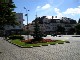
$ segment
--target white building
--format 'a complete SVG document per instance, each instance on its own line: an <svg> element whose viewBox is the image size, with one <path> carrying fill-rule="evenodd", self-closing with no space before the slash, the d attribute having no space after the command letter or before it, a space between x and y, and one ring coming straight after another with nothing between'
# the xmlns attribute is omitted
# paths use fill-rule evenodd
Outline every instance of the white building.
<svg viewBox="0 0 80 60"><path fill-rule="evenodd" d="M40 31L41 29L42 33L47 34L52 34L56 32L57 28L57 26L61 26L65 28L65 32L67 32L70 28L74 28L75 24L76 24L76 20L70 19L72 18L63 17L59 18L56 16L51 16L51 18L46 17L48 16L42 16L44 17L39 17L38 23L39 21ZM34 28L34 24L35 20L33 21L32 22L32 23L28 25L30 33L31 34L33 34Z"/></svg>

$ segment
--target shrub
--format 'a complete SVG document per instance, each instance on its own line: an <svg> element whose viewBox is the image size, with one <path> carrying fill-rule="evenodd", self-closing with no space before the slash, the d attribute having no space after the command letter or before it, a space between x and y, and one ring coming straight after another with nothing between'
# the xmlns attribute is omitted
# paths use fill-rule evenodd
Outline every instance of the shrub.
<svg viewBox="0 0 80 60"><path fill-rule="evenodd" d="M23 36L17 35L12 35L14 36L9 36L9 39L13 39L11 40L18 39L23 40L25 38Z"/></svg>

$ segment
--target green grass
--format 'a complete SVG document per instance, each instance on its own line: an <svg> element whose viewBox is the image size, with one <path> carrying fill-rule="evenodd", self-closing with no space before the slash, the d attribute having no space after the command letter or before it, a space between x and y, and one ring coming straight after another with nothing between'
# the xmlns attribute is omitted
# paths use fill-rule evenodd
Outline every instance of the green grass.
<svg viewBox="0 0 80 60"><path fill-rule="evenodd" d="M29 44L22 42L18 39L14 39L16 40L11 40L11 43L16 44L20 46L27 47L32 47L30 46L36 47L40 45L38 44Z"/></svg>
<svg viewBox="0 0 80 60"><path fill-rule="evenodd" d="M60 40L58 41L55 42L59 44L64 44L65 41Z"/></svg>
<svg viewBox="0 0 80 60"><path fill-rule="evenodd" d="M16 40L11 40L11 43L16 44L22 46L26 45L25 44L25 43L20 41L19 39L14 39Z"/></svg>
<svg viewBox="0 0 80 60"><path fill-rule="evenodd" d="M62 44L66 41L64 41L60 40L55 42L51 42L43 43L31 44L27 44L29 43L22 42L18 39L13 40L9 41L14 44L16 44L23 47L32 47L30 46L35 47L39 47L40 45L44 46L48 46L48 44L53 45L57 44L55 43Z"/></svg>

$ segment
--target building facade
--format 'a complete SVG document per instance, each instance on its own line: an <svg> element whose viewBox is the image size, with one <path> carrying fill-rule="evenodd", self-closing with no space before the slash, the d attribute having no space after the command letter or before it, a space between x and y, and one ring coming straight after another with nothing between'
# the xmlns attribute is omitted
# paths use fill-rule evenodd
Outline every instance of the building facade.
<svg viewBox="0 0 80 60"><path fill-rule="evenodd" d="M74 27L76 24L77 23L76 20L70 19L72 18L63 17L59 18L56 16L51 16L51 18L48 18L48 16L44 16L42 17L38 17L38 21L40 28L41 32L44 34L52 34L56 33L56 32L58 28L58 26L64 27L65 29L65 34L68 34L66 33L70 30L68 29L74 28ZM28 26L28 28L30 32L30 34L33 34L34 30L34 26L35 20L33 20L32 23L31 22ZM58 32L57 31L57 33L58 33Z"/></svg>

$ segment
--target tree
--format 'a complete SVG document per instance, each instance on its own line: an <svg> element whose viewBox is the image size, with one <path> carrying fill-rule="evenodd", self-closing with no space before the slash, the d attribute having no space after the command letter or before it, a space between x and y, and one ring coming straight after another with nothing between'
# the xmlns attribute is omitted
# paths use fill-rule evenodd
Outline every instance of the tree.
<svg viewBox="0 0 80 60"><path fill-rule="evenodd" d="M77 34L80 34L80 24L77 24L75 27Z"/></svg>
<svg viewBox="0 0 80 60"><path fill-rule="evenodd" d="M80 23L80 19L79 17L78 23Z"/></svg>
<svg viewBox="0 0 80 60"><path fill-rule="evenodd" d="M34 31L33 38L34 36L34 41L38 41L42 39L42 33L41 33L38 21L38 17L37 19L36 17L34 27Z"/></svg>
<svg viewBox="0 0 80 60"><path fill-rule="evenodd" d="M15 12L13 12L15 7L16 7L14 3L13 2L5 3L7 2L3 3L0 3L0 31L1 29L5 30L5 26L7 26L7 25L15 27L15 25L18 25L18 22L16 22Z"/></svg>
<svg viewBox="0 0 80 60"><path fill-rule="evenodd" d="M65 32L65 28L61 26L57 26L57 32L59 32L63 34Z"/></svg>
<svg viewBox="0 0 80 60"><path fill-rule="evenodd" d="M68 30L68 34L74 34L75 32L75 28L71 28Z"/></svg>

